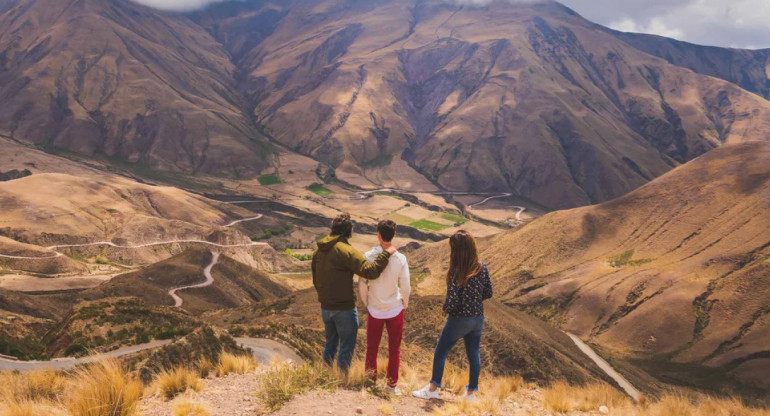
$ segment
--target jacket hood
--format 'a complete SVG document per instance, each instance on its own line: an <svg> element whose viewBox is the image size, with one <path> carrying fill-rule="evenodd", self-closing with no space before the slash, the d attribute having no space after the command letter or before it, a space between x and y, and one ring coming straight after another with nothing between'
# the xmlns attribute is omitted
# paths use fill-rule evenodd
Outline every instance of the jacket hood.
<svg viewBox="0 0 770 416"><path fill-rule="evenodd" d="M330 235L320 239L317 243L318 249L321 251L329 251L334 247L337 242L347 243L347 239L339 235Z"/></svg>

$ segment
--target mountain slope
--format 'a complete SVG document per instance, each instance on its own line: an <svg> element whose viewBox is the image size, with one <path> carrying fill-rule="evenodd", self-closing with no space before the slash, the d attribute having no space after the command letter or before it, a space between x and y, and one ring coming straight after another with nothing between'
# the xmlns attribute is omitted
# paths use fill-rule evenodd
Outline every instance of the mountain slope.
<svg viewBox="0 0 770 416"><path fill-rule="evenodd" d="M161 170L195 173L210 172L236 177L254 175L267 165L270 153L264 139L255 129L248 116L243 115L235 78L237 71L222 47L205 32L182 16L158 12L125 0L12 0L0 4L0 99L4 103L0 116L0 133L18 140L37 144L51 150L62 149L90 156L104 156Z"/></svg>
<svg viewBox="0 0 770 416"><path fill-rule="evenodd" d="M765 137L770 127L770 102L731 83L699 74L652 56L618 35L585 20L557 3L519 4L496 2L484 7L463 6L447 2L402 0L361 2L311 1L226 3L194 17L234 54L249 79L255 116L273 137L288 147L336 166L341 179L361 174L384 177L380 184L389 185L383 165L400 173L411 168L449 190L512 191L549 207L569 207L608 200L623 194L722 143ZM257 38L244 29L251 23L269 21Z"/></svg>
<svg viewBox="0 0 770 416"><path fill-rule="evenodd" d="M710 367L713 374L729 373L746 383L768 386L758 375L767 371L767 346L770 339L770 294L767 283L770 272L770 156L770 143L749 142L716 149L623 197L604 204L549 214L518 230L507 232L483 242L483 256L493 273L499 298L505 303L522 308L560 324L562 328L627 357L651 359L665 363L658 370L689 374L684 367L671 367L671 363ZM448 247L443 247L426 249L415 255L437 274L441 272Z"/></svg>
<svg viewBox="0 0 770 416"><path fill-rule="evenodd" d="M425 178L447 190L510 192L550 208L572 207L610 200L721 144L765 138L770 130L770 102L767 98L766 52L697 47L660 38L621 34L593 24L556 2L527 3L493 2L481 7L438 0L313 0L221 2L199 12L180 14L160 12L123 0L6 0L0 9L0 58L0 134L54 151L66 150L121 164L166 171L252 178L274 163L273 152L301 152L336 168L337 178L361 186L425 188ZM263 133L284 146L283 150L267 142Z"/></svg>

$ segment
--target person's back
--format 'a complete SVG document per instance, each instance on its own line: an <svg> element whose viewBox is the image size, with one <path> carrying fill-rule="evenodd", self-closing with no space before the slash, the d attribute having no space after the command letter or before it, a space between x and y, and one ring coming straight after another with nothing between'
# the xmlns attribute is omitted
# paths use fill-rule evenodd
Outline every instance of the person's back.
<svg viewBox="0 0 770 416"><path fill-rule="evenodd" d="M360 281L367 286L365 303L369 312L377 317L378 312L386 312L406 308L411 290L409 268L407 259L402 253L397 252L391 256L388 265L378 279ZM383 251L382 247L374 247L365 254L366 261L373 262Z"/></svg>
<svg viewBox="0 0 770 416"><path fill-rule="evenodd" d="M383 329L387 327L389 357L387 370L388 386L396 395L400 394L397 388L400 362L400 346L403 333L405 317L405 310L408 306L411 289L409 269L406 257L400 253L396 252L390 257L388 265L377 280L369 280L359 279L359 287L361 298L368 310L367 333L366 371L376 380L377 358ZM392 241L396 231L396 223L390 220L382 220L377 227L380 246L373 248L364 255L370 263L380 256L383 251L393 247Z"/></svg>
<svg viewBox="0 0 770 416"><path fill-rule="evenodd" d="M358 315L355 306L355 297L353 279L354 274L375 280L388 264L389 257L395 250L383 251L371 264L354 248L347 242L352 235L353 223L349 215L343 214L333 220L330 235L318 241L318 248L314 254L311 263L312 277L321 307L321 313L325 328L326 336L323 358L328 365L332 364L339 348L338 364L340 368L346 371L350 366L356 342L358 327Z"/></svg>

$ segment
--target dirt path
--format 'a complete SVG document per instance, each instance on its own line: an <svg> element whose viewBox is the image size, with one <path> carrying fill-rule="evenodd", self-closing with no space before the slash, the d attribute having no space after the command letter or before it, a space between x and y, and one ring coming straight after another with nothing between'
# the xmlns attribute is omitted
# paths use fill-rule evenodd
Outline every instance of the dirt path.
<svg viewBox="0 0 770 416"><path fill-rule="evenodd" d="M212 260L210 264L206 266L203 272L205 279L203 283L192 285L184 286L172 289L168 292L170 296L174 299L175 303L175 307L181 307L183 303L183 299L176 294L177 291L195 288L200 288L209 286L214 283L214 279L211 273L212 268L216 265L219 259L220 253L218 252L212 251Z"/></svg>
<svg viewBox="0 0 770 416"><path fill-rule="evenodd" d="M619 373L606 361L602 358L591 348L575 335L570 333L567 333L579 349L590 358L609 376L631 397L637 402L638 402L641 396L640 392L624 377Z"/></svg>
<svg viewBox="0 0 770 416"><path fill-rule="evenodd" d="M171 244L183 243L208 245L219 248L234 248L256 246L265 246L269 244L262 242L251 242L247 244L224 245L202 240L171 240L149 243L134 245L120 245L107 241L101 241L79 244L57 245L46 247L46 250L53 251L52 255L46 256L16 256L0 254L0 258L4 258L26 260L41 260L57 258L64 255L56 250L58 249L84 247L104 245L115 248L126 249L136 249ZM236 220L224 225L224 227L231 227L244 222L254 221L263 218L263 214L259 214L253 217Z"/></svg>
<svg viewBox="0 0 770 416"><path fill-rule="evenodd" d="M282 360L290 360L295 363L303 363L305 360L298 355L293 349L279 342L270 339L252 338L241 337L235 339L239 346L251 350L254 357L258 362L265 363L271 363L275 357Z"/></svg>
<svg viewBox="0 0 770 416"><path fill-rule="evenodd" d="M103 358L117 358L146 350L164 346L172 342L171 340L155 340L148 343L130 346L125 346L113 351L106 352L102 354L78 358L58 358L47 361L20 361L5 359L0 359L0 371L20 371L24 372L29 371L50 369L57 370L62 370L71 368L83 364L91 363Z"/></svg>

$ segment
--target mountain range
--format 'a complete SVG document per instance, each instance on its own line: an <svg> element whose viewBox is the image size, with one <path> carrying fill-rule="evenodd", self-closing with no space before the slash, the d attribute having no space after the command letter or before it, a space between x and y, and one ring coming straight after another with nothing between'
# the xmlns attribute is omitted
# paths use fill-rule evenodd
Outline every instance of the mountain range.
<svg viewBox="0 0 770 416"><path fill-rule="evenodd" d="M161 12L124 0L2 0L0 10L0 134L51 151L99 159L118 166L186 174L251 179L277 165L277 154L297 152L335 169L337 178L366 177L373 185L408 189L426 178L447 191L508 192L548 208L568 208L611 200L722 144L765 138L770 130L769 52L704 47L655 36L620 33L589 22L557 2L525 3L493 2L480 7L436 0L351 0L227 1L190 13ZM421 181L404 179L405 171Z"/></svg>

